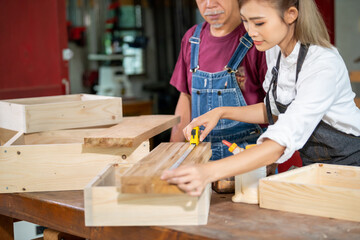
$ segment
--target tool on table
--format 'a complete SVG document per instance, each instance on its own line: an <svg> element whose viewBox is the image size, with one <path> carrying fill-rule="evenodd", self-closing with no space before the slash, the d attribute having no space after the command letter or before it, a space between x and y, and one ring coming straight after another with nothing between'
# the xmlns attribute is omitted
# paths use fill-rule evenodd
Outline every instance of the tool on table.
<svg viewBox="0 0 360 240"><path fill-rule="evenodd" d="M258 204L258 187L259 179L266 177L266 165L255 170L238 175L235 176L235 193L231 200L234 202L242 202L252 204ZM235 155L245 150L243 148L238 147L236 143L231 143L225 140L221 141L229 147L229 151ZM250 144L245 147L245 149L249 149L257 144Z"/></svg>
<svg viewBox="0 0 360 240"><path fill-rule="evenodd" d="M236 193L237 186L236 181L236 177L230 177L228 178L219 180L212 183L212 188L215 192L220 193ZM239 146L235 143L231 143L225 140L222 140L222 143L227 146L229 147L228 150L235 155L245 150L245 149L238 147ZM246 145L246 149L248 148L254 145L248 145L247 147Z"/></svg>
<svg viewBox="0 0 360 240"><path fill-rule="evenodd" d="M177 168L197 145L199 144L199 127L196 127L192 129L191 134L190 145L183 155L168 169L171 170Z"/></svg>

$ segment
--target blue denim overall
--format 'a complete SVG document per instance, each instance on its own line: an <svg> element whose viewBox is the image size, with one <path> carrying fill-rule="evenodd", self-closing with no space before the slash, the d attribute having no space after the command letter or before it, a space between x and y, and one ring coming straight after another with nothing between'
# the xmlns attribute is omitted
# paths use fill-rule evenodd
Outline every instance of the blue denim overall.
<svg viewBox="0 0 360 240"><path fill-rule="evenodd" d="M323 121L320 122L302 149L299 150L302 161L304 166L314 163L321 163L345 165L349 165L360 166L360 136L355 136L341 132ZM285 113L286 109L291 103L287 105L282 104L276 101L277 97L276 91L281 52L279 53L276 65L272 70L273 76L266 97L266 106L269 125L274 123L271 111L269 97L271 87L273 85L272 92L276 106L280 113ZM298 76L307 53L308 47L302 44L300 48L297 63L295 84L297 82Z"/></svg>
<svg viewBox="0 0 360 240"><path fill-rule="evenodd" d="M246 106L246 103L235 76L237 69L248 50L252 45L252 41L248 34L244 35L241 39L239 45L230 60L228 64L223 71L213 73L205 72L200 70L198 61L200 44L200 33L203 25L199 23L193 35L189 40L191 44L191 57L190 70L192 73L192 118L195 118L217 107L228 106ZM255 124L251 124L225 119L221 119L216 126L203 141L211 142L212 154L211 160L217 160L232 155L221 141L224 139L230 142L234 142L240 147L244 147L249 144L255 144L257 139L262 132L261 126Z"/></svg>

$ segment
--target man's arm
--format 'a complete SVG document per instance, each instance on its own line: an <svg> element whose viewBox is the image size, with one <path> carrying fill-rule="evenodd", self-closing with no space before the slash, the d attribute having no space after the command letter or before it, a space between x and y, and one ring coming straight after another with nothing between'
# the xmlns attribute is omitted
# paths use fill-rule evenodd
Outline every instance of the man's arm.
<svg viewBox="0 0 360 240"><path fill-rule="evenodd" d="M183 130L190 122L191 118L191 96L185 93L181 92L179 98L176 108L175 113L175 115L180 116L180 123L172 128L171 136L170 138L170 142L181 142L185 141Z"/></svg>

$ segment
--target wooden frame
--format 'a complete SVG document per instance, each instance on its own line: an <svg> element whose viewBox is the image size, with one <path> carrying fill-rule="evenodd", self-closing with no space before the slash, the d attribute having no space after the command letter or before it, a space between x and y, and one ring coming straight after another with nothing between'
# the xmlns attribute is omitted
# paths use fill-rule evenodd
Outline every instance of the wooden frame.
<svg viewBox="0 0 360 240"><path fill-rule="evenodd" d="M50 131L37 133L25 134L24 133L0 128L0 179L0 193L43 191L76 190L82 190L96 175L99 171L109 164L114 163L128 163L133 164L145 156L149 153L149 143L148 139L171 127L179 122L179 117L172 115L154 115L150 116L143 116L124 118L124 120L113 128L98 128ZM122 136L130 136L125 139L131 142L131 145L121 146L98 146L84 147L84 138L98 135L102 137L110 131L113 141L123 142ZM153 123L140 125L135 123L139 121L149 120L150 117Z"/></svg>
<svg viewBox="0 0 360 240"><path fill-rule="evenodd" d="M260 207L284 211L334 218L355 221L360 221L360 167L322 164L313 164L308 166L268 177L260 180L259 188L260 198Z"/></svg>
<svg viewBox="0 0 360 240"><path fill-rule="evenodd" d="M119 123L122 119L122 102L121 98L84 94L76 94L74 95L67 95L46 97L28 98L5 100L0 101L0 127L25 133L30 133L44 131L86 127L101 126Z"/></svg>
<svg viewBox="0 0 360 240"><path fill-rule="evenodd" d="M184 147L188 147L189 143L162 143L149 154L130 168L126 165L119 164L110 166L98 175L84 190L85 220L85 226L142 226L165 225L202 225L207 223L211 194L210 183L200 197L192 197L180 191L175 185L171 185L166 182L161 180L159 175L163 170L177 160L177 156L183 152ZM211 153L210 143L202 143L195 148L185 161L190 162L204 162L204 159L209 160ZM135 187L133 185L124 189L122 185L128 185L130 180L135 179ZM164 148L174 149L164 152Z"/></svg>
<svg viewBox="0 0 360 240"><path fill-rule="evenodd" d="M43 191L78 190L82 190L94 177L98 172L110 163L134 163L149 153L149 142L147 141L135 147L109 148L83 148L83 142L84 136L93 134L104 129L81 129L77 130L73 130L53 131L29 134L18 133L2 146L0 148L0 193L26 192ZM0 132L7 132L4 128Z"/></svg>

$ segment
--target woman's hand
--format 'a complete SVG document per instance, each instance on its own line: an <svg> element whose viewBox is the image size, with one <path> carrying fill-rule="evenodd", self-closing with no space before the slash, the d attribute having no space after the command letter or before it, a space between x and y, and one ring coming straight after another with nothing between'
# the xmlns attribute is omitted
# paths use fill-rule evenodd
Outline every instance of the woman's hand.
<svg viewBox="0 0 360 240"><path fill-rule="evenodd" d="M183 130L185 138L189 141L191 137L191 132L194 127L203 126L206 128L201 132L199 139L201 143L215 126L216 126L222 115L222 108L216 108L198 117L193 119Z"/></svg>
<svg viewBox="0 0 360 240"><path fill-rule="evenodd" d="M211 182L210 178L211 174L206 168L206 164L195 164L191 165L187 165L181 166L173 170L165 170L162 175L161 179L166 181L169 183L178 185L179 188L191 196L200 196L205 188L207 184Z"/></svg>

